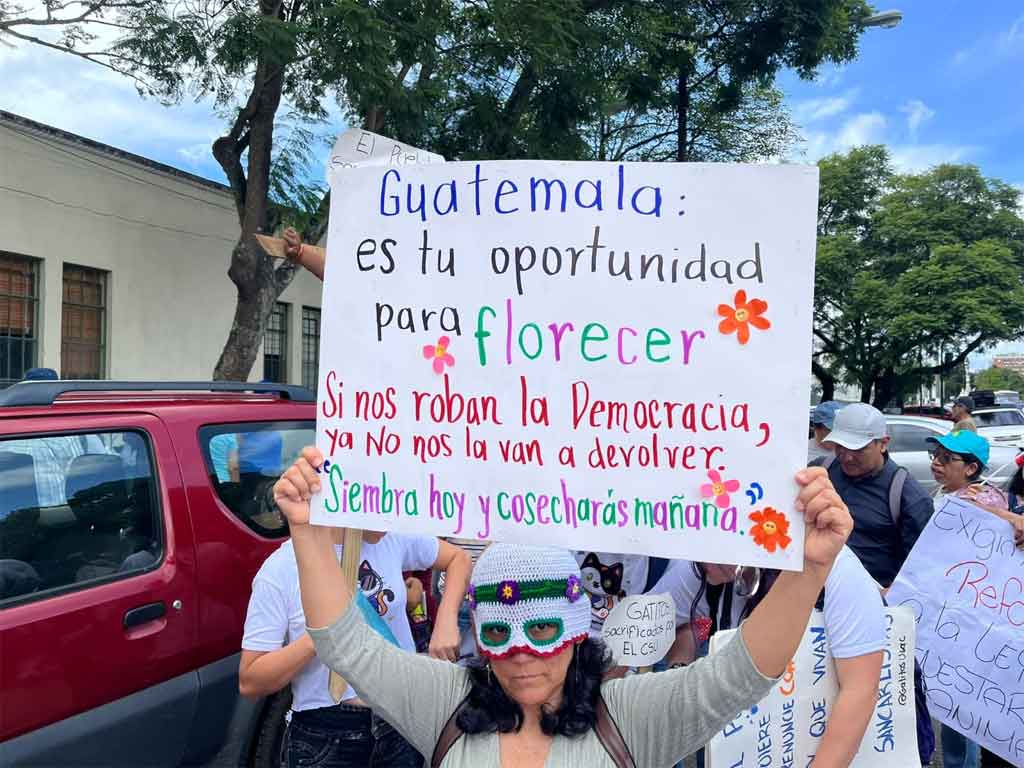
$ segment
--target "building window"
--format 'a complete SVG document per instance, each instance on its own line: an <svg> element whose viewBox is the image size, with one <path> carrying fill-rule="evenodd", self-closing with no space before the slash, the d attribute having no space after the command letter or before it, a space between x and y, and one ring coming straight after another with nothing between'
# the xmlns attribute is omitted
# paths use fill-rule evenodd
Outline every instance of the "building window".
<svg viewBox="0 0 1024 768"><path fill-rule="evenodd" d="M36 260L0 252L0 387L21 380L28 369L36 366L38 349L38 264Z"/></svg>
<svg viewBox="0 0 1024 768"><path fill-rule="evenodd" d="M278 383L285 383L287 378L288 323L289 304L278 302L274 307L268 319L264 337L263 380Z"/></svg>
<svg viewBox="0 0 1024 768"><path fill-rule="evenodd" d="M65 379L101 379L105 377L106 339L106 293L107 273L99 270L65 264L63 274L62 337L61 358L61 376Z"/></svg>
<svg viewBox="0 0 1024 768"><path fill-rule="evenodd" d="M303 307L302 348L302 386L315 391L317 390L319 359L320 331L320 324L321 312L319 308Z"/></svg>

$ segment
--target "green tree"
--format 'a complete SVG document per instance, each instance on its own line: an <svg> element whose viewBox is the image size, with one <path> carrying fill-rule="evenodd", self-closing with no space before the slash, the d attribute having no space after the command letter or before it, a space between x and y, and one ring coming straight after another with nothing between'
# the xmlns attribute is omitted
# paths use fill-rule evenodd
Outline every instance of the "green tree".
<svg viewBox="0 0 1024 768"><path fill-rule="evenodd" d="M997 390L1013 390L1024 396L1024 376L1010 369L997 367L991 367L978 373L974 378L974 385L976 389Z"/></svg>
<svg viewBox="0 0 1024 768"><path fill-rule="evenodd" d="M922 174L894 175L884 147L867 147L822 159L815 303L816 373L824 385L828 375L838 375L861 389L861 399L881 407L900 397L923 376L948 373L962 365L970 353L998 340L1016 338L1024 329L1024 222L1018 214L1018 191L1001 181L984 178L974 166L944 164Z"/></svg>
<svg viewBox="0 0 1024 768"><path fill-rule="evenodd" d="M821 0L812 4L798 0L767 2L760 0L669 0L660 3L622 4L631 10L611 20L616 29L628 31L628 37L617 56L599 58L612 64L604 74L605 92L602 116L613 116L624 107L630 108L611 126L631 134L624 144L634 151L648 150L677 161L759 159L781 155L795 139L795 130L772 83L780 69L789 68L810 79L823 61L846 62L855 57L863 20L872 11L864 0Z"/></svg>
<svg viewBox="0 0 1024 768"><path fill-rule="evenodd" d="M810 77L821 62L851 60L868 6L863 0L673 0L657 3L619 3L607 0L195 0L184 5L159 0L48 0L40 15L28 14L12 0L0 0L0 36L51 47L132 77L141 92L171 104L185 97L212 97L227 116L225 132L211 147L234 195L240 230L227 273L238 291L232 328L214 373L216 378L243 379L249 376L270 310L295 273L290 264L276 265L255 243L253 234L277 230L284 222L301 224L306 240L318 240L327 228L328 199L323 190L305 182L313 132L335 102L342 105L350 121L454 158L593 158L593 127L603 116L632 115L641 128L622 157L693 159L751 159L769 156L792 140L792 127L770 82L783 66ZM55 40L38 32L43 29L61 31ZM282 104L291 105L286 118L279 114Z"/></svg>

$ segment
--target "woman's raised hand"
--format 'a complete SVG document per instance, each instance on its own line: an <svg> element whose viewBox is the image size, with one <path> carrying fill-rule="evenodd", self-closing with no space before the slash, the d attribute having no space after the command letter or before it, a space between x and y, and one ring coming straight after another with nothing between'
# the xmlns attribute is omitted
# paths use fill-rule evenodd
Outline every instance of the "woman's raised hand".
<svg viewBox="0 0 1024 768"><path fill-rule="evenodd" d="M321 480L318 471L324 460L320 451L314 446L304 448L299 458L281 476L273 487L273 497L280 511L286 518L291 528L309 524L310 516L310 501L312 494L320 490Z"/></svg>
<svg viewBox="0 0 1024 768"><path fill-rule="evenodd" d="M853 520L847 507L832 484L825 469L820 466L801 470L796 476L796 481L801 487L796 503L796 511L804 515L806 526L804 551L805 564L829 569L842 548L853 529Z"/></svg>

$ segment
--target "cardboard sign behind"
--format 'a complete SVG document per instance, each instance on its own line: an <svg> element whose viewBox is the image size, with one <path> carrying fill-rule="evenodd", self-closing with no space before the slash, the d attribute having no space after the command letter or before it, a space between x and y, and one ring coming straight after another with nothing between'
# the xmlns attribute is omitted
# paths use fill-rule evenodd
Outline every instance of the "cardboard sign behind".
<svg viewBox="0 0 1024 768"><path fill-rule="evenodd" d="M802 768L810 763L825 732L838 692L835 664L828 649L828 636L822 612L815 610L796 655L779 685L774 687L768 697L736 718L714 737L708 747L709 768L732 768L736 766L768 766ZM914 648L914 617L904 609L887 608L887 647L883 660L877 704L856 756L851 764L852 768L884 768L916 766L920 764L917 746L913 670ZM729 630L712 636L711 649L714 653L732 639L738 630Z"/></svg>
<svg viewBox="0 0 1024 768"><path fill-rule="evenodd" d="M322 318L318 444L327 457L325 491L313 506L316 523L434 535L551 544L579 550L629 552L797 569L802 566L803 517L793 514L794 472L805 465L817 183L814 167L523 161L353 168L335 175Z"/></svg>
<svg viewBox="0 0 1024 768"><path fill-rule="evenodd" d="M1011 524L967 502L947 496L940 502L891 587L888 598L891 604L905 606L917 620L917 655L926 685L930 715L1015 765L1024 767L1024 553L1015 547Z"/></svg>
<svg viewBox="0 0 1024 768"><path fill-rule="evenodd" d="M616 664L620 666L637 667L650 666L661 660L671 647L675 639L675 602L670 594L646 594L624 597L610 613L603 625L602 637L611 650Z"/></svg>

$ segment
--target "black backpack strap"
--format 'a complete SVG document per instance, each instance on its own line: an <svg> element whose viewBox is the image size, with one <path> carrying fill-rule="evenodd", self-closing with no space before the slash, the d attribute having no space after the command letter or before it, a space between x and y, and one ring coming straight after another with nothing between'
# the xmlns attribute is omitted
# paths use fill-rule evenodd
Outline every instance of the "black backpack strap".
<svg viewBox="0 0 1024 768"><path fill-rule="evenodd" d="M906 480L909 474L906 468L899 466L894 474L889 489L889 506L891 519L898 528L901 514L902 499L902 495Z"/></svg>
<svg viewBox="0 0 1024 768"><path fill-rule="evenodd" d="M654 557L648 557L648 573L646 583L643 592L646 593L653 589L665 572L669 563L668 558Z"/></svg>
<svg viewBox="0 0 1024 768"><path fill-rule="evenodd" d="M595 728L597 737L617 768L636 768L635 763L618 727L608 709L603 696L599 693L597 705L597 717Z"/></svg>
<svg viewBox="0 0 1024 768"><path fill-rule="evenodd" d="M596 713L597 717L594 729L599 740L617 768L636 768L635 763L618 727L611 715L603 698L599 693ZM443 727L432 754L430 764L431 768L439 768L453 745L464 733L457 723L458 716L468 703L465 698L455 710Z"/></svg>
<svg viewBox="0 0 1024 768"><path fill-rule="evenodd" d="M815 608L820 611L824 611L825 595L825 591L824 586L819 594L815 604Z"/></svg>
<svg viewBox="0 0 1024 768"><path fill-rule="evenodd" d="M467 705L467 699L464 699L453 712L443 727L435 745L430 764L431 768L440 768L447 754L456 741L465 734L457 723L458 716Z"/></svg>

